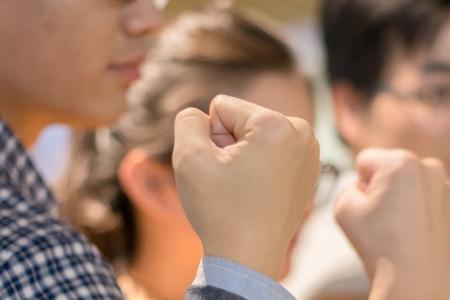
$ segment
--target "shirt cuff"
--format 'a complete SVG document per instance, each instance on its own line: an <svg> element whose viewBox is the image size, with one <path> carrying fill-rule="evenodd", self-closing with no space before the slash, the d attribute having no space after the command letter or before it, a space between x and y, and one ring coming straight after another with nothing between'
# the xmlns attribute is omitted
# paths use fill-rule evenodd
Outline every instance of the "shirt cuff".
<svg viewBox="0 0 450 300"><path fill-rule="evenodd" d="M204 257L201 262L195 279L193 285L196 286L211 286L225 290L238 295L247 299L276 300L286 299L295 300L293 296L278 283L266 276L240 264L224 259L213 257Z"/></svg>

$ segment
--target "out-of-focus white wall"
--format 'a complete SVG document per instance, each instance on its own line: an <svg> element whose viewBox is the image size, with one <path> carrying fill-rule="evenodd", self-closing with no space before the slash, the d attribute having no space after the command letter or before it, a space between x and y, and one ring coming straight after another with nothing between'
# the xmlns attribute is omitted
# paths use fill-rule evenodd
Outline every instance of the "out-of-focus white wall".
<svg viewBox="0 0 450 300"><path fill-rule="evenodd" d="M290 273L283 283L286 288L295 296L302 299L313 299L322 293L335 294L363 295L368 289L368 284L357 256L351 248L334 220L333 213L334 204L341 191L355 180L355 174L350 171L341 173L337 178L335 173L322 176L316 198L314 209L299 235L299 242L293 253ZM316 132L321 145L322 157L322 163L332 164L342 171L351 169L351 158L348 151L339 138L336 130L332 103L327 82L325 57L320 28L315 20L305 20L295 24L291 24L286 27L291 44L299 58L300 65L306 75L314 81L316 108Z"/></svg>
<svg viewBox="0 0 450 300"><path fill-rule="evenodd" d="M348 168L351 164L351 160L346 148L338 137L335 127L334 114L326 77L326 69L323 44L322 42L320 28L315 20L306 20L291 24L285 26L289 41L291 45L298 57L300 66L305 75L312 79L314 88L316 108L316 133L321 144L322 158L322 162L327 163L331 163L341 169Z"/></svg>
<svg viewBox="0 0 450 300"><path fill-rule="evenodd" d="M69 127L65 125L53 125L46 128L41 134L37 141L29 151L30 156L36 167L40 172L48 184L52 186L55 185L63 174L69 156L71 131Z"/></svg>

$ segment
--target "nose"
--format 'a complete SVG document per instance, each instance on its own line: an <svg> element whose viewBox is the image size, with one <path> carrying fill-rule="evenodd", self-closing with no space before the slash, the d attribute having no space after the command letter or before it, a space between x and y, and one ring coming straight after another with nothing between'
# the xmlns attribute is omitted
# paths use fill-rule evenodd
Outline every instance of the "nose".
<svg viewBox="0 0 450 300"><path fill-rule="evenodd" d="M151 33L156 31L161 28L163 20L161 9L155 6L155 1L151 0L137 0L127 6L123 14L122 23L123 30L126 35L130 37L135 37L147 35Z"/></svg>

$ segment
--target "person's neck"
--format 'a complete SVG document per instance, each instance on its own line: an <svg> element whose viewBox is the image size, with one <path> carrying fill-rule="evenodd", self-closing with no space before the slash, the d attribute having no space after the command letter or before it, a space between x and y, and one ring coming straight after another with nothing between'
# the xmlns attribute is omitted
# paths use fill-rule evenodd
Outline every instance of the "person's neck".
<svg viewBox="0 0 450 300"><path fill-rule="evenodd" d="M43 129L52 124L67 124L75 128L93 128L97 125L96 120L90 120L79 118L74 114L72 115L37 105L35 106L21 103L20 101L12 101L4 102L0 101L0 121L6 122L11 127L15 134L26 148L30 148L34 143Z"/></svg>
<svg viewBox="0 0 450 300"><path fill-rule="evenodd" d="M186 257L191 257L196 255L196 249L188 249L193 244L191 240L181 241L178 237L186 236L184 233L174 232L174 228L165 227L160 224L153 224L150 226L140 226L141 230L138 234L138 245L135 257L129 268L129 273L139 284L143 286L150 296L159 299L167 299L174 300L183 298L185 291L191 284L196 274L191 271L197 269L199 261L186 259ZM199 260L202 254L199 253Z"/></svg>
<svg viewBox="0 0 450 300"><path fill-rule="evenodd" d="M31 147L43 129L50 124L54 123L54 116L40 109L32 108L13 101L6 103L0 102L0 116L1 120L7 123L11 127L15 134L20 140L26 148Z"/></svg>

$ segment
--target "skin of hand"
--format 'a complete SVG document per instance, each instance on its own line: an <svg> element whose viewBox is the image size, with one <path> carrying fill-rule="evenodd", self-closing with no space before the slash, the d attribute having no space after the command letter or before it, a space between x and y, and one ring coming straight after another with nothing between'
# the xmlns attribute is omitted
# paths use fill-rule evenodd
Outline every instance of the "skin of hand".
<svg viewBox="0 0 450 300"><path fill-rule="evenodd" d="M196 109L188 109L177 115L175 129L175 143L173 159L177 185L187 216L200 237L205 248L205 255L228 259L240 263L275 279L278 275L289 244L302 220L305 208L312 197L320 171L319 148L312 129L307 122L301 119L288 117L248 102L225 96L217 96L212 103L209 116Z"/></svg>
<svg viewBox="0 0 450 300"><path fill-rule="evenodd" d="M357 160L357 169L360 177L359 183L349 188L338 201L335 208L335 213L337 221L361 257L372 283L371 295L369 299L448 300L450 295L450 189L447 175L442 163L435 159L420 159L411 153L401 150L392 150L370 149L361 153Z"/></svg>

